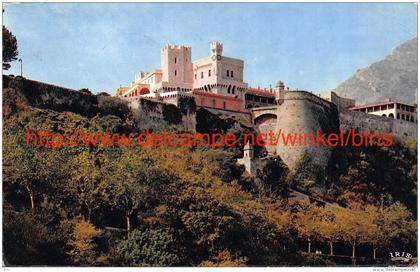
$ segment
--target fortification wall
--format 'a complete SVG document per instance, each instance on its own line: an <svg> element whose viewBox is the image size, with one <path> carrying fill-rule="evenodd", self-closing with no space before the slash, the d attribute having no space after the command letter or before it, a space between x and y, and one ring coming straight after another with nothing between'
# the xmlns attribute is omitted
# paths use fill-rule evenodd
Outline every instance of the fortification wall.
<svg viewBox="0 0 420 272"><path fill-rule="evenodd" d="M338 113L335 105L316 96L308 92L302 91L291 91L285 93L283 102L277 108L277 129L281 129L285 137L289 134L293 136L296 134L301 135L304 133L312 133L315 137L317 129L322 133L338 132L339 126ZM310 141L305 145L302 140L303 145L284 145L282 139L280 139L276 148L276 152L282 159L285 164L292 170L297 166L304 156L308 156L313 164L325 166L328 162L332 151L331 147L320 146L312 145Z"/></svg>
<svg viewBox="0 0 420 272"><path fill-rule="evenodd" d="M273 114L264 114L257 118L255 118L254 123L258 131L267 135L270 135L270 131L271 132L275 134L277 133L277 116ZM267 151L268 155L270 155L275 154L276 150L276 146L270 144L265 146L265 148Z"/></svg>
<svg viewBox="0 0 420 272"><path fill-rule="evenodd" d="M9 88L17 91L24 96L29 106L47 109L49 109L60 112L65 111L73 112L79 114L90 117L95 116L98 112L98 102L96 96L67 88L19 77L3 75L3 89Z"/></svg>
<svg viewBox="0 0 420 272"><path fill-rule="evenodd" d="M361 132L368 130L370 134L377 132L381 134L386 133L391 133L398 137L402 137L417 138L417 125L418 124L398 119L394 119L386 117L378 116L361 112L345 110L341 110L339 115L340 117L340 129L346 131L352 128Z"/></svg>
<svg viewBox="0 0 420 272"><path fill-rule="evenodd" d="M323 99L318 96L306 91L297 90L295 91L286 91L284 94L284 99L285 101L290 100L306 100L318 105L335 111L336 110L336 106L332 103Z"/></svg>
<svg viewBox="0 0 420 272"><path fill-rule="evenodd" d="M3 75L3 97L8 99L3 99L3 113L8 115L15 111L16 105L21 107L29 106L61 112L71 112L88 117L114 115L123 119L134 117L136 123L141 127L152 127L161 123L182 124L186 130L195 131L196 123L195 115L196 107L194 99L189 97L178 97L177 103L178 107L174 105L145 99L131 98L123 100L115 97L99 96L74 90L68 88L20 77Z"/></svg>
<svg viewBox="0 0 420 272"><path fill-rule="evenodd" d="M158 127L163 124L181 124L187 131L195 132L196 122L196 108L194 98L178 99L178 107L172 104L170 104L145 98L139 98L130 100L129 106L135 113L141 121L141 126L144 127L151 128Z"/></svg>

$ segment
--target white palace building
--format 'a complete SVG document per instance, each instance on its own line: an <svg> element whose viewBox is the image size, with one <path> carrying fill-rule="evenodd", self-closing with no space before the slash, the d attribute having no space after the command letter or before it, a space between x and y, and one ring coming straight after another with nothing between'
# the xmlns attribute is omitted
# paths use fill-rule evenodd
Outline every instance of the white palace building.
<svg viewBox="0 0 420 272"><path fill-rule="evenodd" d="M170 103L177 104L178 98L187 96L195 97L197 106L234 111L243 111L247 108L264 105L274 104L275 95L273 90L266 90L249 88L243 77L244 71L244 61L239 59L223 56L223 45L218 42L212 42L210 46L211 51L211 55L194 61L191 60L191 47L187 46L182 46L166 45L161 50L161 69L157 69L148 73L142 72L137 73L130 87L121 87L117 89L116 96L122 97L127 99L143 97L154 99Z"/></svg>
<svg viewBox="0 0 420 272"><path fill-rule="evenodd" d="M217 41L210 44L211 55L194 61L191 58L191 46L166 45L161 50L161 69L157 69L147 73L141 72L136 74L134 80L129 87L120 86L114 95L131 101L142 97L177 105L181 97L194 97L197 107L201 107L236 112L248 112L248 109L275 104L276 94L279 96L285 89L283 82L279 81L274 88L262 89L249 87L244 80L244 60L223 56L223 45ZM390 101L368 105L361 105L355 106L355 100L341 97L331 91L320 95L324 99L338 105L338 107L354 111L362 111L370 114L374 114L396 119L400 119L410 122L417 122L417 108L394 101Z"/></svg>

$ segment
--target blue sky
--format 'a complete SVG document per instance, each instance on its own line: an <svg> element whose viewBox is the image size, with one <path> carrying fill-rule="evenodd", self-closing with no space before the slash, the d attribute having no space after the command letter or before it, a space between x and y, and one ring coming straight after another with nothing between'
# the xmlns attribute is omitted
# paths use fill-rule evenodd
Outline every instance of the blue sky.
<svg viewBox="0 0 420 272"><path fill-rule="evenodd" d="M3 22L17 37L20 55L23 60L23 71L25 77L78 89L86 87L95 92L102 91L113 92L120 84L128 85L137 71L148 71L160 67L160 48L165 44L184 44L192 46L193 60L209 55L209 42L215 39L224 43L224 55L245 60L245 81L252 86L268 87L278 80L284 80L286 86L318 92L332 89L350 76L357 70L383 58L397 45L417 36L417 6L412 3L349 3L345 4L329 3L267 3L263 4L249 3L236 4L230 3L181 3L173 4L127 3L123 4L83 3L14 3L4 5ZM16 62L7 73L20 74L20 65Z"/></svg>

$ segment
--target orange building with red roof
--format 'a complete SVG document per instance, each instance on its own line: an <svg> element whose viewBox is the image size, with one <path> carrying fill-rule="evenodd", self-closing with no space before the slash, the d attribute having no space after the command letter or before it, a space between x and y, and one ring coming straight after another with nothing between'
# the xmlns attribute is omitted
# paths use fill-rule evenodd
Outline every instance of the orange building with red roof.
<svg viewBox="0 0 420 272"><path fill-rule="evenodd" d="M247 112L244 107L244 103L243 99L233 97L221 94L212 93L199 90L192 90L195 97L196 105L199 107L211 108L216 109L231 111L238 112Z"/></svg>

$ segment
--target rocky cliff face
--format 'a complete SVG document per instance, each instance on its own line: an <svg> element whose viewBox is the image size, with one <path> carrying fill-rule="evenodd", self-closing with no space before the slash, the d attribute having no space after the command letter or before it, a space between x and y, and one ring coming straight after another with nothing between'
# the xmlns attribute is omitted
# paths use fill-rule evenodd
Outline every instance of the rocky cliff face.
<svg viewBox="0 0 420 272"><path fill-rule="evenodd" d="M374 102L385 101L389 99L400 101L404 103L412 104L416 101L418 70L417 72L418 55L417 51L418 45L417 37L394 48L391 53L384 59L358 71L351 77L342 83L336 88L336 92L343 97L352 98L356 99L356 104L364 104Z"/></svg>

